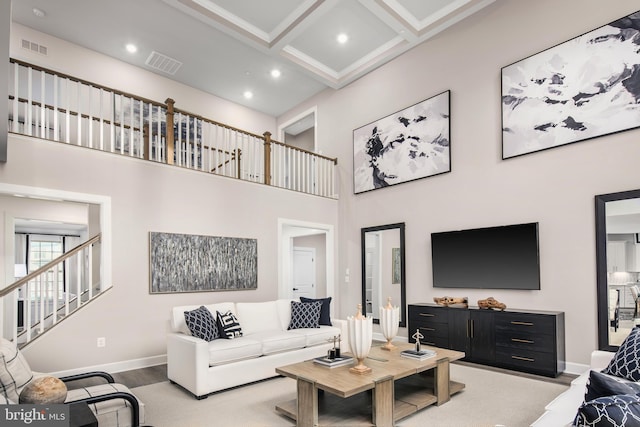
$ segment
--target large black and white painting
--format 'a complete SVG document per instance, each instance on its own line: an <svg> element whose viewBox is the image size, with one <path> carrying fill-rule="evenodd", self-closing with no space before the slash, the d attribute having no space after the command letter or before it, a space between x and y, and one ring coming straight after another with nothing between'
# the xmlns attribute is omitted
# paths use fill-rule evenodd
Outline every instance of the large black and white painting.
<svg viewBox="0 0 640 427"><path fill-rule="evenodd" d="M578 37L508 66L502 69L502 125L503 159L517 156L634 128L640 127L640 12L636 12Z"/></svg>
<svg viewBox="0 0 640 427"><path fill-rule="evenodd" d="M450 160L450 90L354 130L353 134L354 144L354 193L360 193L451 171Z"/></svg>
<svg viewBox="0 0 640 427"><path fill-rule="evenodd" d="M257 240L253 239L150 232L150 293L156 293L247 290L257 289Z"/></svg>

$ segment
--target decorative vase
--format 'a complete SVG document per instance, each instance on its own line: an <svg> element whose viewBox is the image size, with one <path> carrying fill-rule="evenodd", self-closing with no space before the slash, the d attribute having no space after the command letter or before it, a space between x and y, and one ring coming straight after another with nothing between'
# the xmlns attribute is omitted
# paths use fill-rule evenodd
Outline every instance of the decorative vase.
<svg viewBox="0 0 640 427"><path fill-rule="evenodd" d="M383 350L391 351L397 347L391 343L394 337L397 335L399 327L399 306L393 307L391 304L391 297L388 297L387 305L384 307L380 307L380 325L384 336L387 341L382 347Z"/></svg>
<svg viewBox="0 0 640 427"><path fill-rule="evenodd" d="M367 356L371 348L372 340L373 319L370 315L366 317L362 315L362 304L358 304L358 310L356 316L351 316L347 317L348 324L349 342L350 348L352 353L357 360L357 365L349 369L351 373L364 374L371 372L371 368L364 365L363 361Z"/></svg>

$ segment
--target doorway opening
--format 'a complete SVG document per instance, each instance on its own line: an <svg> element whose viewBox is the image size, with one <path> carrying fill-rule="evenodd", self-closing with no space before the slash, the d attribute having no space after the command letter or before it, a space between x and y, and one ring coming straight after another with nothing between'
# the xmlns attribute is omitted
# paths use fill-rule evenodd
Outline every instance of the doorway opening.
<svg viewBox="0 0 640 427"><path fill-rule="evenodd" d="M278 127L278 140L288 145L314 153L316 153L316 106L306 111L286 122L282 124ZM322 154L320 151L316 154Z"/></svg>
<svg viewBox="0 0 640 427"><path fill-rule="evenodd" d="M285 219L278 219L278 299L290 299L297 298L294 289L296 276L301 266L308 280L310 274L308 270L310 266L309 249L313 249L313 262L315 269L313 276L314 285L313 290L316 298L333 297L335 292L334 273L334 227L330 225ZM336 304L331 304L332 315ZM307 267L295 264L307 263ZM298 250L306 248L305 253Z"/></svg>

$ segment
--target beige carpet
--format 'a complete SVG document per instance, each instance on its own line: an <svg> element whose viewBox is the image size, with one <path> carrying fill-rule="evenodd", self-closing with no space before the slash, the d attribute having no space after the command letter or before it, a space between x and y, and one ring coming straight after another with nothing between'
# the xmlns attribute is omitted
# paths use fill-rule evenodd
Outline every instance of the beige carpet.
<svg viewBox="0 0 640 427"><path fill-rule="evenodd" d="M450 402L440 406L431 406L398 422L399 427L420 427L424 426L447 427L486 427L499 425L509 427L529 426L544 410L544 406L568 386L473 367L454 364L451 368L451 379L467 384L465 390L453 396ZM277 403L295 398L295 382L287 378L275 378L269 380L217 393L199 401L180 387L165 382L134 388L133 392L145 403L146 424L155 427L214 427L219 426L250 427L295 426L291 420L276 413L274 408ZM339 425L372 425L366 422L350 422Z"/></svg>

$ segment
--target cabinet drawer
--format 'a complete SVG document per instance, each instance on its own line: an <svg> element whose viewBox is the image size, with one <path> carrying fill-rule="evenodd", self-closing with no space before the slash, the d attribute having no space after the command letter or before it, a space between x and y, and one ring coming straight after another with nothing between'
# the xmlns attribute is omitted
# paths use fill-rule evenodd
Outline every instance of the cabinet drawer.
<svg viewBox="0 0 640 427"><path fill-rule="evenodd" d="M410 331L408 331L410 336L415 333L415 328L419 329L420 333L426 337L428 336L433 337L449 337L449 329L447 324L416 323L417 322L412 324L414 329Z"/></svg>
<svg viewBox="0 0 640 427"><path fill-rule="evenodd" d="M534 351L553 353L555 348L555 341L553 335L540 334L527 331L515 331L506 329L508 330L496 330L496 345L501 346Z"/></svg>
<svg viewBox="0 0 640 427"><path fill-rule="evenodd" d="M528 314L502 313L498 313L495 317L496 330L528 331L538 334L544 334L555 335L555 318L551 316Z"/></svg>
<svg viewBox="0 0 640 427"><path fill-rule="evenodd" d="M496 362L502 365L523 368L525 371L551 373L555 373L556 369L556 361L553 354L549 353L516 349L499 346L496 349Z"/></svg>
<svg viewBox="0 0 640 427"><path fill-rule="evenodd" d="M446 308L433 307L427 306L409 306L409 319L418 322L427 321L433 323L447 323L448 321L447 312Z"/></svg>

